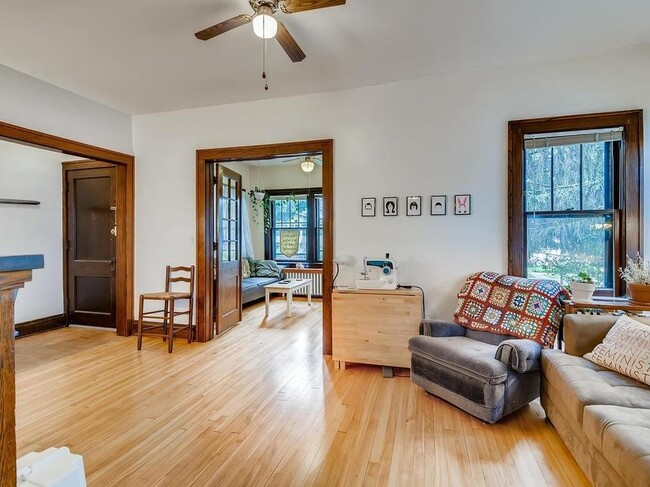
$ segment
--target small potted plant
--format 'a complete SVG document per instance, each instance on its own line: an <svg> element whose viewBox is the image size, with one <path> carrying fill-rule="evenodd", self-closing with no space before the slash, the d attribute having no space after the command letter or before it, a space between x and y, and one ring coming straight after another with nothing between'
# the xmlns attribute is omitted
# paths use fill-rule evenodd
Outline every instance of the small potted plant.
<svg viewBox="0 0 650 487"><path fill-rule="evenodd" d="M637 259L632 259L627 256L627 264L625 268L619 268L620 277L627 283L629 297L631 302L637 304L650 304L650 267L646 261L637 253Z"/></svg>
<svg viewBox="0 0 650 487"><path fill-rule="evenodd" d="M596 289L596 284L593 278L587 272L580 272L577 277L572 280L570 284L570 290L572 297L575 302L590 302Z"/></svg>

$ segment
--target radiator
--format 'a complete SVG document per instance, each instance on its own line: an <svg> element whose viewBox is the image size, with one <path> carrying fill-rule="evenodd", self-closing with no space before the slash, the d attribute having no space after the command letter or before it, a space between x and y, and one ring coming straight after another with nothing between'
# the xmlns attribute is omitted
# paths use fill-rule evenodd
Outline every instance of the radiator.
<svg viewBox="0 0 650 487"><path fill-rule="evenodd" d="M311 279L312 283L312 296L322 297L322 292L323 288L322 281L322 269L316 269L310 268L306 269L286 268L283 271L287 279ZM306 296L307 292L306 289L300 289L293 294Z"/></svg>

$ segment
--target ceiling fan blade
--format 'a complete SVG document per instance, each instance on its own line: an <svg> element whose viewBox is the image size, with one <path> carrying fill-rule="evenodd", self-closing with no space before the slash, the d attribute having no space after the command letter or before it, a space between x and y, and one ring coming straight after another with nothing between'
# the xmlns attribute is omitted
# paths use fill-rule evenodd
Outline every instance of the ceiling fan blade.
<svg viewBox="0 0 650 487"><path fill-rule="evenodd" d="M195 33L195 35L198 39L206 41L231 30L251 22L252 18L250 15L242 14Z"/></svg>
<svg viewBox="0 0 650 487"><path fill-rule="evenodd" d="M343 5L346 4L346 0L283 0L280 4L281 10L286 13L294 13Z"/></svg>
<svg viewBox="0 0 650 487"><path fill-rule="evenodd" d="M298 44L285 27L283 23L278 22L278 29L276 37L281 46L294 63L300 62L306 58L306 54L302 50Z"/></svg>

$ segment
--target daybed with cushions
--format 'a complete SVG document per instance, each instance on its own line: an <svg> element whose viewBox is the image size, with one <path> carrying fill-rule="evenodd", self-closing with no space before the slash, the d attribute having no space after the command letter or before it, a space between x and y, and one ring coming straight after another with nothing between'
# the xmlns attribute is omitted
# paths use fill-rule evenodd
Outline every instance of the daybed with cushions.
<svg viewBox="0 0 650 487"><path fill-rule="evenodd" d="M282 268L274 260L258 260L245 257L242 260L242 304L247 304L265 297L264 286L278 281L282 279Z"/></svg>
<svg viewBox="0 0 650 487"><path fill-rule="evenodd" d="M541 403L548 417L585 473L595 486L622 486L645 487L650 486L650 387L641 382L587 360L582 356L594 350L617 321L617 316L565 315L564 320L565 351L553 350L543 350L541 359L542 373ZM643 323L650 324L650 318L634 318Z"/></svg>

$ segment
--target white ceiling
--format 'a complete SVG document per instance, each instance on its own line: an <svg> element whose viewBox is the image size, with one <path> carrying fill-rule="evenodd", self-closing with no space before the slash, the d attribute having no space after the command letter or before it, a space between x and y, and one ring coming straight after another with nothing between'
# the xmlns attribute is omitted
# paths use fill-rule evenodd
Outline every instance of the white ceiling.
<svg viewBox="0 0 650 487"><path fill-rule="evenodd" d="M443 73L501 66L510 66L626 48L650 43L650 0L351 0L344 6L290 15L278 14L307 54L307 60L293 65L275 41L269 43L269 92L264 92L261 74L262 44L247 25L206 42L196 40L192 33L235 15L251 12L247 0L60 0L51 3L41 0L0 0L0 63L128 113L137 114L358 87Z"/></svg>
<svg viewBox="0 0 650 487"><path fill-rule="evenodd" d="M240 161L241 163L249 166L254 167L288 166L297 165L304 161L304 156L290 156L288 157L279 157L271 159L256 160L244 161ZM320 166L322 165L322 158L319 154L318 156L312 156L312 161L316 164Z"/></svg>

